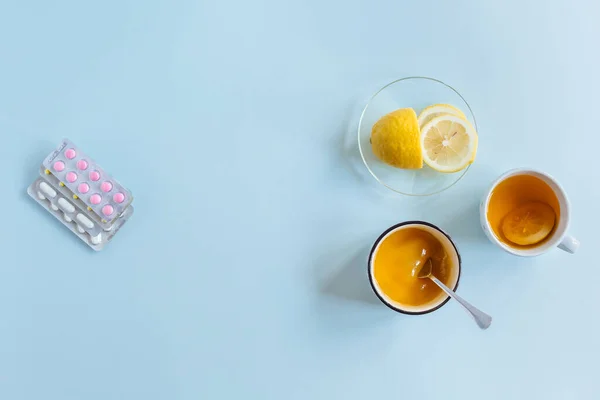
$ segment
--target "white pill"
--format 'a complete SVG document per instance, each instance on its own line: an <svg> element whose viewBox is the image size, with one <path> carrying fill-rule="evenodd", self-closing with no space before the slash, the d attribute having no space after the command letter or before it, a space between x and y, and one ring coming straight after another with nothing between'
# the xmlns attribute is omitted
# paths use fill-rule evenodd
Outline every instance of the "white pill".
<svg viewBox="0 0 600 400"><path fill-rule="evenodd" d="M75 211L75 207L71 204L65 199L64 198L60 198L58 201L59 206L65 211L71 213L72 213Z"/></svg>
<svg viewBox="0 0 600 400"><path fill-rule="evenodd" d="M100 233L96 236L92 236L91 239L92 244L98 244L100 243L102 238L102 234Z"/></svg>
<svg viewBox="0 0 600 400"><path fill-rule="evenodd" d="M38 191L37 194L39 199L41 200L45 200L46 198L42 193Z"/></svg>
<svg viewBox="0 0 600 400"><path fill-rule="evenodd" d="M84 232L85 234L85 230L79 225L77 225L77 228L78 232L83 234Z"/></svg>
<svg viewBox="0 0 600 400"><path fill-rule="evenodd" d="M72 222L72 220L68 215L64 214L64 218L66 222Z"/></svg>
<svg viewBox="0 0 600 400"><path fill-rule="evenodd" d="M52 187L45 182L41 182L39 186L42 192L43 192L49 196L50 197L55 197L57 193L56 192Z"/></svg>
<svg viewBox="0 0 600 400"><path fill-rule="evenodd" d="M55 211L58 211L58 207L55 205L54 204L50 204L51 209Z"/></svg>
<svg viewBox="0 0 600 400"><path fill-rule="evenodd" d="M82 214L77 214L76 219L89 229L92 229L94 226L93 222L85 216Z"/></svg>

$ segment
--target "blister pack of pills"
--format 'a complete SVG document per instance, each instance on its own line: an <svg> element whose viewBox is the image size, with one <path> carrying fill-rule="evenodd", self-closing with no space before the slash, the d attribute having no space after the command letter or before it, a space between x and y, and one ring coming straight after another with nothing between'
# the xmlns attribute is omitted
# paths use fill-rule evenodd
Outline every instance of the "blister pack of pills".
<svg viewBox="0 0 600 400"><path fill-rule="evenodd" d="M57 218L73 232L95 250L101 250L112 238L133 213L132 205L133 195L82 151L70 141L65 139L44 161L40 169L40 177L33 182L28 189L28 194Z"/></svg>

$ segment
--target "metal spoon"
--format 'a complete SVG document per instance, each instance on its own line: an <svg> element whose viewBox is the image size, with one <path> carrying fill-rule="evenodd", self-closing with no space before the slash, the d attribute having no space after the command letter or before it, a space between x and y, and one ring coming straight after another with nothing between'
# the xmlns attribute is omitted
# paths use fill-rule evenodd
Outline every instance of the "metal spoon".
<svg viewBox="0 0 600 400"><path fill-rule="evenodd" d="M481 329L486 329L491 325L492 317L481 311L467 302L450 289L434 276L432 274L433 265L431 259L428 259L416 276L419 278L429 278L443 290L447 294L456 300L470 314Z"/></svg>

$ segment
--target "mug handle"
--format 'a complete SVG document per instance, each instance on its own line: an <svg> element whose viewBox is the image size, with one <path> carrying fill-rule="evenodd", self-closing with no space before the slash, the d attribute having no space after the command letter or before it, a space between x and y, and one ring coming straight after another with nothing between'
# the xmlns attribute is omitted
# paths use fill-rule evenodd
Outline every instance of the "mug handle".
<svg viewBox="0 0 600 400"><path fill-rule="evenodd" d="M563 239L558 246L558 248L567 252L573 254L576 252L580 245L580 243L575 237L568 235L566 235Z"/></svg>

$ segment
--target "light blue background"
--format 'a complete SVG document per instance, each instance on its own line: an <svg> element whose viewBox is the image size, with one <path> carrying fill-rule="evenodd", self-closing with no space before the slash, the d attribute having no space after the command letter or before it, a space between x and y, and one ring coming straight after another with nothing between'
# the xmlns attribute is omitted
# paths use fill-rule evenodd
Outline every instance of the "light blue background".
<svg viewBox="0 0 600 400"><path fill-rule="evenodd" d="M0 280L0 399L420 399L598 399L599 320L598 217L598 126L600 7L596 1L314 1L22 1L0 3L0 126L3 175ZM386 82L408 75L430 75L454 85L471 103L480 128L479 158L463 181L443 194L425 199L404 198L379 188L360 163L354 139L357 116L369 96ZM481 332L454 302L427 316L412 317L396 314L376 302L366 281L366 255L375 238L390 225L409 219L423 219L439 225L452 234L464 258L460 294L495 317L490 330ZM42 160L64 136L73 140L136 194L136 214L103 253L95 253L24 194ZM479 230L477 203L490 181L506 170L526 164L552 173L564 186L573 204L572 232L583 244L575 257L557 250L535 259L519 259L495 249Z"/></svg>

